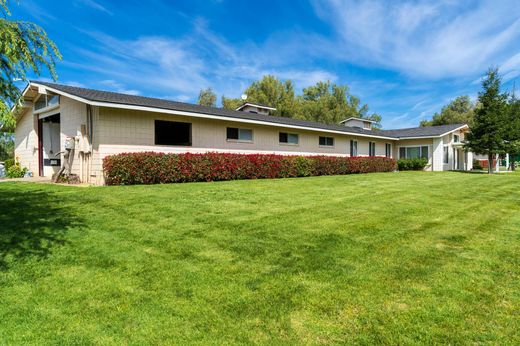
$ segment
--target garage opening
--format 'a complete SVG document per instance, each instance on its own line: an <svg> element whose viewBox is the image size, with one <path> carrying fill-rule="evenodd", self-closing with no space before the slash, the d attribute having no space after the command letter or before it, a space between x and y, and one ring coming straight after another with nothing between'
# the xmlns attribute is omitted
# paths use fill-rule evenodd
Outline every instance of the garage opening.
<svg viewBox="0 0 520 346"><path fill-rule="evenodd" d="M39 146L40 176L51 177L54 173L58 172L61 166L61 156L60 152L61 144L60 113L56 114L39 119L38 123L39 133L38 138L39 142Z"/></svg>

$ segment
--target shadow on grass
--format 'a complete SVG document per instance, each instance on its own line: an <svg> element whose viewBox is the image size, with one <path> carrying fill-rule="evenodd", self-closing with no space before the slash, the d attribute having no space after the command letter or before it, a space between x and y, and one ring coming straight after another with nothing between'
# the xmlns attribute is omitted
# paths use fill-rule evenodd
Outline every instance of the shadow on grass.
<svg viewBox="0 0 520 346"><path fill-rule="evenodd" d="M64 201L55 194L39 190L31 191L15 190L1 190L0 195L0 270L7 270L12 263L32 257L46 258L51 252L53 247L62 245L66 243L66 233L71 227L80 226L81 222L77 215L73 215L70 209L66 207Z"/></svg>

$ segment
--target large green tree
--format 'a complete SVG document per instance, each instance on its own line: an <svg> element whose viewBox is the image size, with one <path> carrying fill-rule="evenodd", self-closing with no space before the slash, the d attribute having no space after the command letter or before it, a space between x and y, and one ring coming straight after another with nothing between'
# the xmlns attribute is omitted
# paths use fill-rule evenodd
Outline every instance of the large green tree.
<svg viewBox="0 0 520 346"><path fill-rule="evenodd" d="M55 61L62 58L55 44L47 36L44 30L36 24L24 21L20 21L8 20L11 14L8 7L10 1L6 0L0 0L0 131L13 131L15 124L14 116L8 110L19 100L20 92L14 83L15 80L28 80L28 74L32 72L37 75L40 75L43 69L47 69L55 80L56 78Z"/></svg>
<svg viewBox="0 0 520 346"><path fill-rule="evenodd" d="M293 84L290 80L282 81L272 75L266 75L261 80L253 82L244 92L247 97L247 102L255 102L268 105L277 108L273 115L285 117L294 117L297 112L297 104ZM232 99L224 97L222 98L223 108L235 109L241 105L244 101L240 99Z"/></svg>
<svg viewBox="0 0 520 346"><path fill-rule="evenodd" d="M211 88L206 88L208 89L201 90L199 94L198 100L198 104L201 105L205 106L214 107L216 106L217 97L216 95Z"/></svg>
<svg viewBox="0 0 520 346"><path fill-rule="evenodd" d="M466 95L458 97L442 108L440 113L435 113L431 120L424 120L421 122L421 126L428 126L445 125L465 123L471 125L473 121L476 104Z"/></svg>
<svg viewBox="0 0 520 346"><path fill-rule="evenodd" d="M483 90L479 93L478 101L480 106L476 109L474 120L466 139L466 148L469 150L478 154L486 154L488 157L488 172L493 174L493 155L499 153L503 153L505 148L506 127L508 110L506 93L501 92L501 78L497 68L492 68L487 72L487 76L482 83Z"/></svg>
<svg viewBox="0 0 520 346"><path fill-rule="evenodd" d="M313 121L330 124L337 124L342 120L349 117L358 117L367 118L376 121L378 125L382 119L378 114L368 114L368 105L361 105L360 99L350 94L348 86L343 86L321 81L312 86L304 88L301 95L296 96L293 83L289 80L282 81L271 75L267 75L260 80L252 83L244 92L247 96L247 101L252 102L256 102L272 106L277 109L272 115ZM227 98L223 95L222 100L223 107L229 109L235 109L243 103L242 99Z"/></svg>

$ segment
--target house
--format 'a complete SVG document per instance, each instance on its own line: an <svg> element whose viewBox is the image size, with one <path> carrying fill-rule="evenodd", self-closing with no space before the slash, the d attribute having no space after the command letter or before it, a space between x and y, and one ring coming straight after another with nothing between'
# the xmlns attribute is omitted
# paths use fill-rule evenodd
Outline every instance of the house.
<svg viewBox="0 0 520 346"><path fill-rule="evenodd" d="M330 125L269 115L275 109L265 105L247 102L235 110L230 110L139 96L88 89L52 83L33 81L23 91L23 105L16 111L17 123L15 134L15 155L21 164L37 175L51 177L63 164L64 151L69 150L72 173L77 174L82 182L104 184L102 161L104 157L125 152L152 151L170 153L228 152L233 153L272 153L288 155L383 156L397 158L426 157L429 162L427 169L435 171L452 170L468 170L472 168L472 154L463 150L462 142L469 128L465 124L413 128L393 130L373 130L371 120L350 118L337 125Z"/></svg>

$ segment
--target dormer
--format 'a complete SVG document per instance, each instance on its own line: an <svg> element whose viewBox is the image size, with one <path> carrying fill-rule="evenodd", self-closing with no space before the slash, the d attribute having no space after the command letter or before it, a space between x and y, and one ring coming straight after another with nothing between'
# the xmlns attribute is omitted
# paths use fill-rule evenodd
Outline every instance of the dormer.
<svg viewBox="0 0 520 346"><path fill-rule="evenodd" d="M257 114L269 115L271 111L276 111L276 108L264 105L258 103L246 102L236 109L236 111L240 111Z"/></svg>
<svg viewBox="0 0 520 346"><path fill-rule="evenodd" d="M340 122L340 124L342 124L347 127L352 127L359 128L367 130L372 130L372 124L373 124L377 122L367 119L354 117L350 117Z"/></svg>

